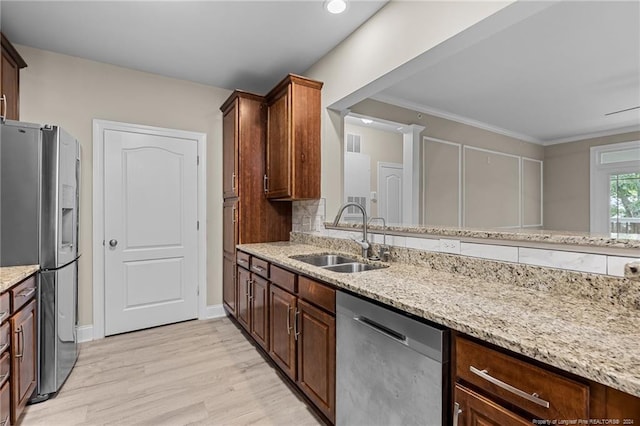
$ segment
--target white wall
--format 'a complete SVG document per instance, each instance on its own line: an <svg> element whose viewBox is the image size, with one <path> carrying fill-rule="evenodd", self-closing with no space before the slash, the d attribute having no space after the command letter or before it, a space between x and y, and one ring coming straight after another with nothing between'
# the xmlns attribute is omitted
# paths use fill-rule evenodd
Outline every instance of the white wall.
<svg viewBox="0 0 640 426"><path fill-rule="evenodd" d="M392 1L303 74L307 76L324 82L322 101L323 108L322 147L322 195L327 201L327 215L332 216L338 210L342 196L342 125L341 114L325 109L329 106L366 86L453 36L509 5L512 1L492 2L448 2Z"/></svg>
<svg viewBox="0 0 640 426"><path fill-rule="evenodd" d="M207 296L209 305L222 304L222 183L222 147L222 119L219 107L231 91L155 75L23 46L15 46L28 65L20 74L20 117L22 121L57 124L63 127L80 141L82 149L80 248L82 255L79 265L79 324L84 325L93 324L92 298L92 122L94 118L201 132L207 134L207 245L208 255Z"/></svg>

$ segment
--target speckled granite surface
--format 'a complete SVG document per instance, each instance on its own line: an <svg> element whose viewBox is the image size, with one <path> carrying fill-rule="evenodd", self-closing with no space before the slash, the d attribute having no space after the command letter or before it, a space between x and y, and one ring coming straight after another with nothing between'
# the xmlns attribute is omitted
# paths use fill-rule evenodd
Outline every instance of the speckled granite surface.
<svg viewBox="0 0 640 426"><path fill-rule="evenodd" d="M24 266L0 267L0 293L5 291L25 278L29 276L35 272L39 270L39 265L26 265Z"/></svg>
<svg viewBox="0 0 640 426"><path fill-rule="evenodd" d="M342 274L325 270L290 258L295 255L335 252L326 248L293 242L240 245L239 248L269 261L293 268L305 274L392 306L575 374L640 397L640 311L599 301L514 285L435 270L428 267L392 262L388 268L352 274Z"/></svg>
<svg viewBox="0 0 640 426"><path fill-rule="evenodd" d="M640 310L640 282L623 278L529 265L481 259L438 252L431 252L391 246L391 261L426 267L439 271L508 284L516 285L536 290L547 291L562 295L569 295L619 306ZM357 254L361 253L359 245L350 240L320 236L304 233L291 233L291 241L317 246L329 250L335 250ZM374 244L374 252L379 245Z"/></svg>
<svg viewBox="0 0 640 426"><path fill-rule="evenodd" d="M391 225L386 228L388 232L415 234L425 234L445 237L508 240L512 241L548 243L583 246L592 246L631 249L640 249L640 240L610 238L610 236L598 234L530 229L507 230L501 229L469 229L453 227L407 226L395 226ZM362 225L357 223L340 222L339 227L343 229L362 229ZM369 229L382 231L382 226L375 224L370 224ZM324 224L328 228L332 228L333 224L328 222Z"/></svg>

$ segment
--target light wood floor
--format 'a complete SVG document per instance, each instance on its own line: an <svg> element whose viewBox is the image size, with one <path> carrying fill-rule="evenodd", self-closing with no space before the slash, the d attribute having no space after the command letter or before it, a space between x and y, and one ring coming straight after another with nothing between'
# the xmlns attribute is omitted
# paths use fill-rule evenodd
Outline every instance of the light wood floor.
<svg viewBox="0 0 640 426"><path fill-rule="evenodd" d="M227 318L214 320L188 322L115 336L83 344L76 367L58 395L49 401L27 407L21 425L91 425L104 424L125 425L138 424L161 425L242 425L249 424L270 425L317 425L321 423L283 381L276 372Z"/></svg>

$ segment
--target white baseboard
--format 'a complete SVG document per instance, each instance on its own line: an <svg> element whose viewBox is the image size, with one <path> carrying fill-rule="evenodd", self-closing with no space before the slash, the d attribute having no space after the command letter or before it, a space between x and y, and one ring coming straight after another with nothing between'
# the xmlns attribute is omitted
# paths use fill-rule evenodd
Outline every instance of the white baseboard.
<svg viewBox="0 0 640 426"><path fill-rule="evenodd" d="M217 304L219 305L213 305L207 306L206 311L206 315L204 319L209 319L220 318L226 316L226 313L222 304Z"/></svg>
<svg viewBox="0 0 640 426"><path fill-rule="evenodd" d="M94 339L93 330L93 326L92 324L90 325L78 326L77 329L77 337L78 343L86 342L91 341Z"/></svg>
<svg viewBox="0 0 640 426"><path fill-rule="evenodd" d="M77 326L77 335L78 343L87 342L94 340L93 325ZM211 319L220 318L226 316L226 313L222 304L217 305L211 305L206 307L205 317L201 319Z"/></svg>

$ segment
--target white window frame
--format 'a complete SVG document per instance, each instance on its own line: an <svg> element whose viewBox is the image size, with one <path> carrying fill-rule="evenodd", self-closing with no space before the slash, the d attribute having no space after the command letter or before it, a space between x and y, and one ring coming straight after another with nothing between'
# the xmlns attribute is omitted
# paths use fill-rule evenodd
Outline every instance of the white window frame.
<svg viewBox="0 0 640 426"><path fill-rule="evenodd" d="M591 233L605 234L610 235L609 223L610 217L609 213L610 181L611 174L637 173L640 169L640 161L634 160L623 162L619 162L608 164L600 164L600 158L603 153L622 150L635 149L640 149L640 141L635 141L590 147L590 229Z"/></svg>

